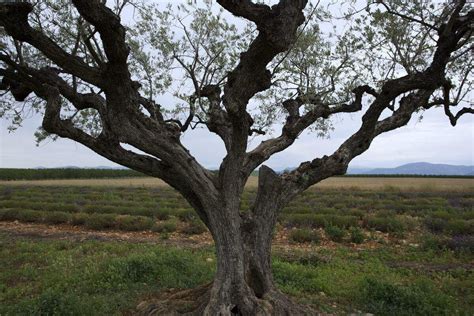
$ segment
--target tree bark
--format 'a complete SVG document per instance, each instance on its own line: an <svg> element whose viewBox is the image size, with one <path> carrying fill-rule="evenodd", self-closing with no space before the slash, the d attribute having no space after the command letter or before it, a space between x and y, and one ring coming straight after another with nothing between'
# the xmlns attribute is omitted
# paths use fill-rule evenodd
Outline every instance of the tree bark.
<svg viewBox="0 0 474 316"><path fill-rule="evenodd" d="M218 221L211 220L210 229L215 242L217 261L217 269L214 281L210 290L209 299L202 304L193 314L204 315L300 315L309 314L309 311L296 304L278 290L274 283L271 266L271 245L276 219L264 222L265 218L246 214L239 214L239 211L234 209L221 212Z"/></svg>
<svg viewBox="0 0 474 316"><path fill-rule="evenodd" d="M217 260L217 271L208 298L194 313L206 315L300 315L311 314L310 310L298 305L279 291L274 283L271 264L271 249L274 229L277 221L277 214L282 209L284 204L279 196L282 191L282 187L277 175L271 169L264 166L260 169L259 188L255 203L251 210L241 212L239 208L240 194L236 192L228 196L216 206L220 211L215 210L206 212L209 216L208 227L215 241Z"/></svg>

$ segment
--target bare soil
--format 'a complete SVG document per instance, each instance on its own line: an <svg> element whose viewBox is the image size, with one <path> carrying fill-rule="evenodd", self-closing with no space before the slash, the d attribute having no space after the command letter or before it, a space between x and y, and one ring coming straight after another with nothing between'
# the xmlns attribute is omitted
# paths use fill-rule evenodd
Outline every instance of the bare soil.
<svg viewBox="0 0 474 316"><path fill-rule="evenodd" d="M99 231L86 229L82 226L76 226L64 224L58 225L52 225L35 223L5 222L0 222L0 233L13 237L22 237L34 239L57 240L65 240L78 242L95 240L98 241L124 241L134 243L153 243L167 245L195 248L210 246L214 245L211 235L207 232L197 235L189 235L177 232L169 234L164 239L162 234L150 231L128 232L113 230L107 230ZM273 241L273 248L285 251L313 251L317 252L318 249L333 249L341 245L324 238L319 244L303 243L295 243L289 240L290 229L279 227ZM345 244L349 247L356 250L373 249L380 247L382 245L379 241L383 240L384 244L398 241L391 239L387 233L375 232L373 236L375 240L368 240L361 244ZM320 234L324 235L324 229L319 229Z"/></svg>

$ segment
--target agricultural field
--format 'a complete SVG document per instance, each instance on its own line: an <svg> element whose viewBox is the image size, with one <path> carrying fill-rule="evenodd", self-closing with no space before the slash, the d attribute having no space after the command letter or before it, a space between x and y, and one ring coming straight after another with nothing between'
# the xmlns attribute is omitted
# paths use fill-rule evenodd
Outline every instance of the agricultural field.
<svg viewBox="0 0 474 316"><path fill-rule="evenodd" d="M212 280L215 262L211 237L206 228L176 191L149 178L127 179L16 181L0 182L0 315L108 315L131 314L139 303L170 289L195 287ZM474 179L388 178L332 178L308 190L286 208L280 215L274 237L273 269L280 288L300 302L312 305L324 314L371 313L378 315L474 315ZM256 181L255 177L249 182L240 207L244 212L256 197Z"/></svg>
<svg viewBox="0 0 474 316"><path fill-rule="evenodd" d="M103 169L63 168L41 169L6 168L0 168L0 180L34 180L57 179L91 179L108 178L106 179L115 178L138 177L145 177L145 175L136 171L128 169Z"/></svg>

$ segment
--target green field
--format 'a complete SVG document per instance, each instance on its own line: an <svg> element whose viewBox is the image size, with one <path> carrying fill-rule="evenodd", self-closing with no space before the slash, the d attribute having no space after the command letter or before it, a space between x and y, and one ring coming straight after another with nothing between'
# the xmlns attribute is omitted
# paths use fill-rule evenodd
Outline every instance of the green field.
<svg viewBox="0 0 474 316"><path fill-rule="evenodd" d="M7 185L0 186L0 315L109 315L130 313L139 302L167 288L190 288L212 280L215 261L212 244L205 242L189 245L186 241L197 236L201 241L211 240L206 229L179 194L166 186L139 187ZM313 305L322 312L341 314L360 311L383 315L474 315L474 198L472 188L444 191L421 187L416 190L403 190L392 187L366 189L352 188L314 188L304 193L280 214L274 242L274 273L280 288L300 302ZM256 196L256 188L248 187L242 201L242 210L246 210ZM130 238L120 242L108 237L121 234ZM79 233L88 233L87 238L68 238ZM43 231L57 232L46 238Z"/></svg>
<svg viewBox="0 0 474 316"><path fill-rule="evenodd" d="M145 175L137 171L126 169L93 169L71 168L36 169L6 168L0 168L0 180L35 180L58 179L82 179L115 178L138 177L145 177Z"/></svg>

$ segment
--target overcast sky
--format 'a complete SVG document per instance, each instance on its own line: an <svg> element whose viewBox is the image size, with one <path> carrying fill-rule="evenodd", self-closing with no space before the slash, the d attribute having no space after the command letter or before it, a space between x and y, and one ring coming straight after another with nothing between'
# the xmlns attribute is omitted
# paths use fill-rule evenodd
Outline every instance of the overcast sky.
<svg viewBox="0 0 474 316"><path fill-rule="evenodd" d="M424 161L434 163L442 163L470 165L474 165L474 116L466 116L461 118L456 127L451 127L441 109L436 109L426 112L421 123L417 118L413 118L407 126L380 136L373 142L369 150L357 158L351 163L351 167L393 167L406 163ZM0 134L0 167L23 168L73 166L87 167L102 166L116 166L115 164L101 157L78 143L65 139L61 139L54 142L46 142L37 147L33 135L40 122L40 117L25 120L23 127L13 133L7 133L7 121L1 121ZM306 133L302 134L294 145L284 152L273 157L267 164L277 169L296 166L302 161L309 160L322 155L331 153L354 131L360 126L360 115L349 115L335 119L335 129L329 139L318 138L313 134ZM218 166L224 154L224 147L219 139L205 130L199 130L185 135L182 139L183 143L188 146L197 159L205 166L211 168ZM255 141L250 145L255 146L261 139Z"/></svg>
<svg viewBox="0 0 474 316"><path fill-rule="evenodd" d="M420 122L415 115L407 126L382 135L375 139L368 151L358 157L351 163L351 167L392 167L411 162L426 162L470 165L474 165L474 115L465 115L458 122L457 127L452 127L441 109L431 109L424 114L424 119ZM86 167L103 166L118 166L113 163L99 156L90 150L79 144L70 140L61 139L54 142L48 141L37 147L33 135L41 121L41 117L33 117L24 121L23 127L13 133L8 133L7 129L9 122L0 119L0 167L22 168L74 166ZM349 136L358 129L361 123L361 114L350 114L334 118L334 130L329 139L318 138L313 134L306 133L302 134L294 145L285 151L274 156L266 164L277 169L282 169L296 166L300 163L326 154L330 154ZM209 168L216 168L220 163L225 153L223 143L214 135L202 129L183 136L182 141L202 164ZM256 146L264 138L260 137L251 143L250 147Z"/></svg>

